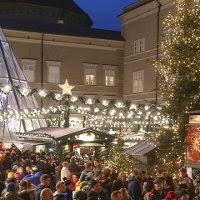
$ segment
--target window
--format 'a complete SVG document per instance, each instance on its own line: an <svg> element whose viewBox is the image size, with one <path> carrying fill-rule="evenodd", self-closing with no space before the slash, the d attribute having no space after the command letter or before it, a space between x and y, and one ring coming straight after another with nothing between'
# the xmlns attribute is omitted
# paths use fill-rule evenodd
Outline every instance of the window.
<svg viewBox="0 0 200 200"><path fill-rule="evenodd" d="M35 80L35 72L36 60L27 59L23 59L21 60L22 62L22 69L24 74L26 78L29 82L34 82Z"/></svg>
<svg viewBox="0 0 200 200"><path fill-rule="evenodd" d="M114 86L115 84L115 71L113 70L105 70L105 85L108 86Z"/></svg>
<svg viewBox="0 0 200 200"><path fill-rule="evenodd" d="M48 71L48 82L51 83L60 83L60 70L61 62L51 61L47 61Z"/></svg>
<svg viewBox="0 0 200 200"><path fill-rule="evenodd" d="M133 72L133 93L138 93L143 92L144 82L144 70L140 70L140 71Z"/></svg>
<svg viewBox="0 0 200 200"><path fill-rule="evenodd" d="M88 85L95 85L96 83L96 69L94 68L90 69L85 69L85 84Z"/></svg>
<svg viewBox="0 0 200 200"><path fill-rule="evenodd" d="M134 51L133 49L134 53L140 53L144 51L145 51L145 40L143 37L142 39L136 40L135 40L133 45Z"/></svg>
<svg viewBox="0 0 200 200"><path fill-rule="evenodd" d="M60 81L60 67L58 66L48 66L49 73L48 76L48 82L53 83L59 83Z"/></svg>

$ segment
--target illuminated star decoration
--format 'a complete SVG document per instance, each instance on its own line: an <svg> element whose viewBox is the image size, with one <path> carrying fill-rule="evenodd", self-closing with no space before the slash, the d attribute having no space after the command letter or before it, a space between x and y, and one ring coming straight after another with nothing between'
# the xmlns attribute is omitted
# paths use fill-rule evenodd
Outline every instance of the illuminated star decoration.
<svg viewBox="0 0 200 200"><path fill-rule="evenodd" d="M59 86L62 90L62 95L66 95L64 94L68 95L72 95L72 89L76 86L69 85L67 78L64 84L59 84Z"/></svg>

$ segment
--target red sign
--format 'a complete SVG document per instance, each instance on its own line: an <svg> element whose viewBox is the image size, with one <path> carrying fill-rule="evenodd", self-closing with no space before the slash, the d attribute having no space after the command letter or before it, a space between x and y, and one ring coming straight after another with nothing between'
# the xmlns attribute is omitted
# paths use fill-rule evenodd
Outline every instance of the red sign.
<svg viewBox="0 0 200 200"><path fill-rule="evenodd" d="M200 162L200 127L193 127L189 129L187 139L187 159L191 161Z"/></svg>

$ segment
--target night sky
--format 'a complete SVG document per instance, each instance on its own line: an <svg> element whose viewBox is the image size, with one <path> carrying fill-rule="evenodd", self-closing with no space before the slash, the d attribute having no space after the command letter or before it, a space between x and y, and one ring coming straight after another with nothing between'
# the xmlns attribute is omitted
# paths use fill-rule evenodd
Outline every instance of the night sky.
<svg viewBox="0 0 200 200"><path fill-rule="evenodd" d="M122 13L122 8L136 1L137 0L75 0L76 3L86 12L87 12L92 19L94 23L94 28L104 29L113 30L120 30L120 20L118 17L119 14Z"/></svg>

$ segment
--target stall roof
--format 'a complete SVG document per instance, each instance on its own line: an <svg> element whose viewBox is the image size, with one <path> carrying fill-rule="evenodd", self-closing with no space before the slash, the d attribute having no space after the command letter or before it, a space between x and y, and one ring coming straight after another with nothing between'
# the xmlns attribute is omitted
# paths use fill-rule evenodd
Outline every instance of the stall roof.
<svg viewBox="0 0 200 200"><path fill-rule="evenodd" d="M94 132L98 134L102 134L111 137L113 137L107 133L95 130L91 128L87 128L73 127L66 128L56 127L49 127L47 128L43 128L31 131L30 134L38 134L47 135L52 138L57 139L67 136L78 135L86 132L90 132L90 131Z"/></svg>
<svg viewBox="0 0 200 200"><path fill-rule="evenodd" d="M87 130L87 128L73 127L66 128L58 127L50 127L46 128L43 128L34 130L29 133L34 134L44 134L56 139L69 135L74 133L81 132L85 130Z"/></svg>
<svg viewBox="0 0 200 200"><path fill-rule="evenodd" d="M131 147L127 148L124 152L124 154L132 155L134 156L138 155L141 156L145 155L151 151L155 149L155 145L154 145L149 142L145 140L143 141L142 141Z"/></svg>

